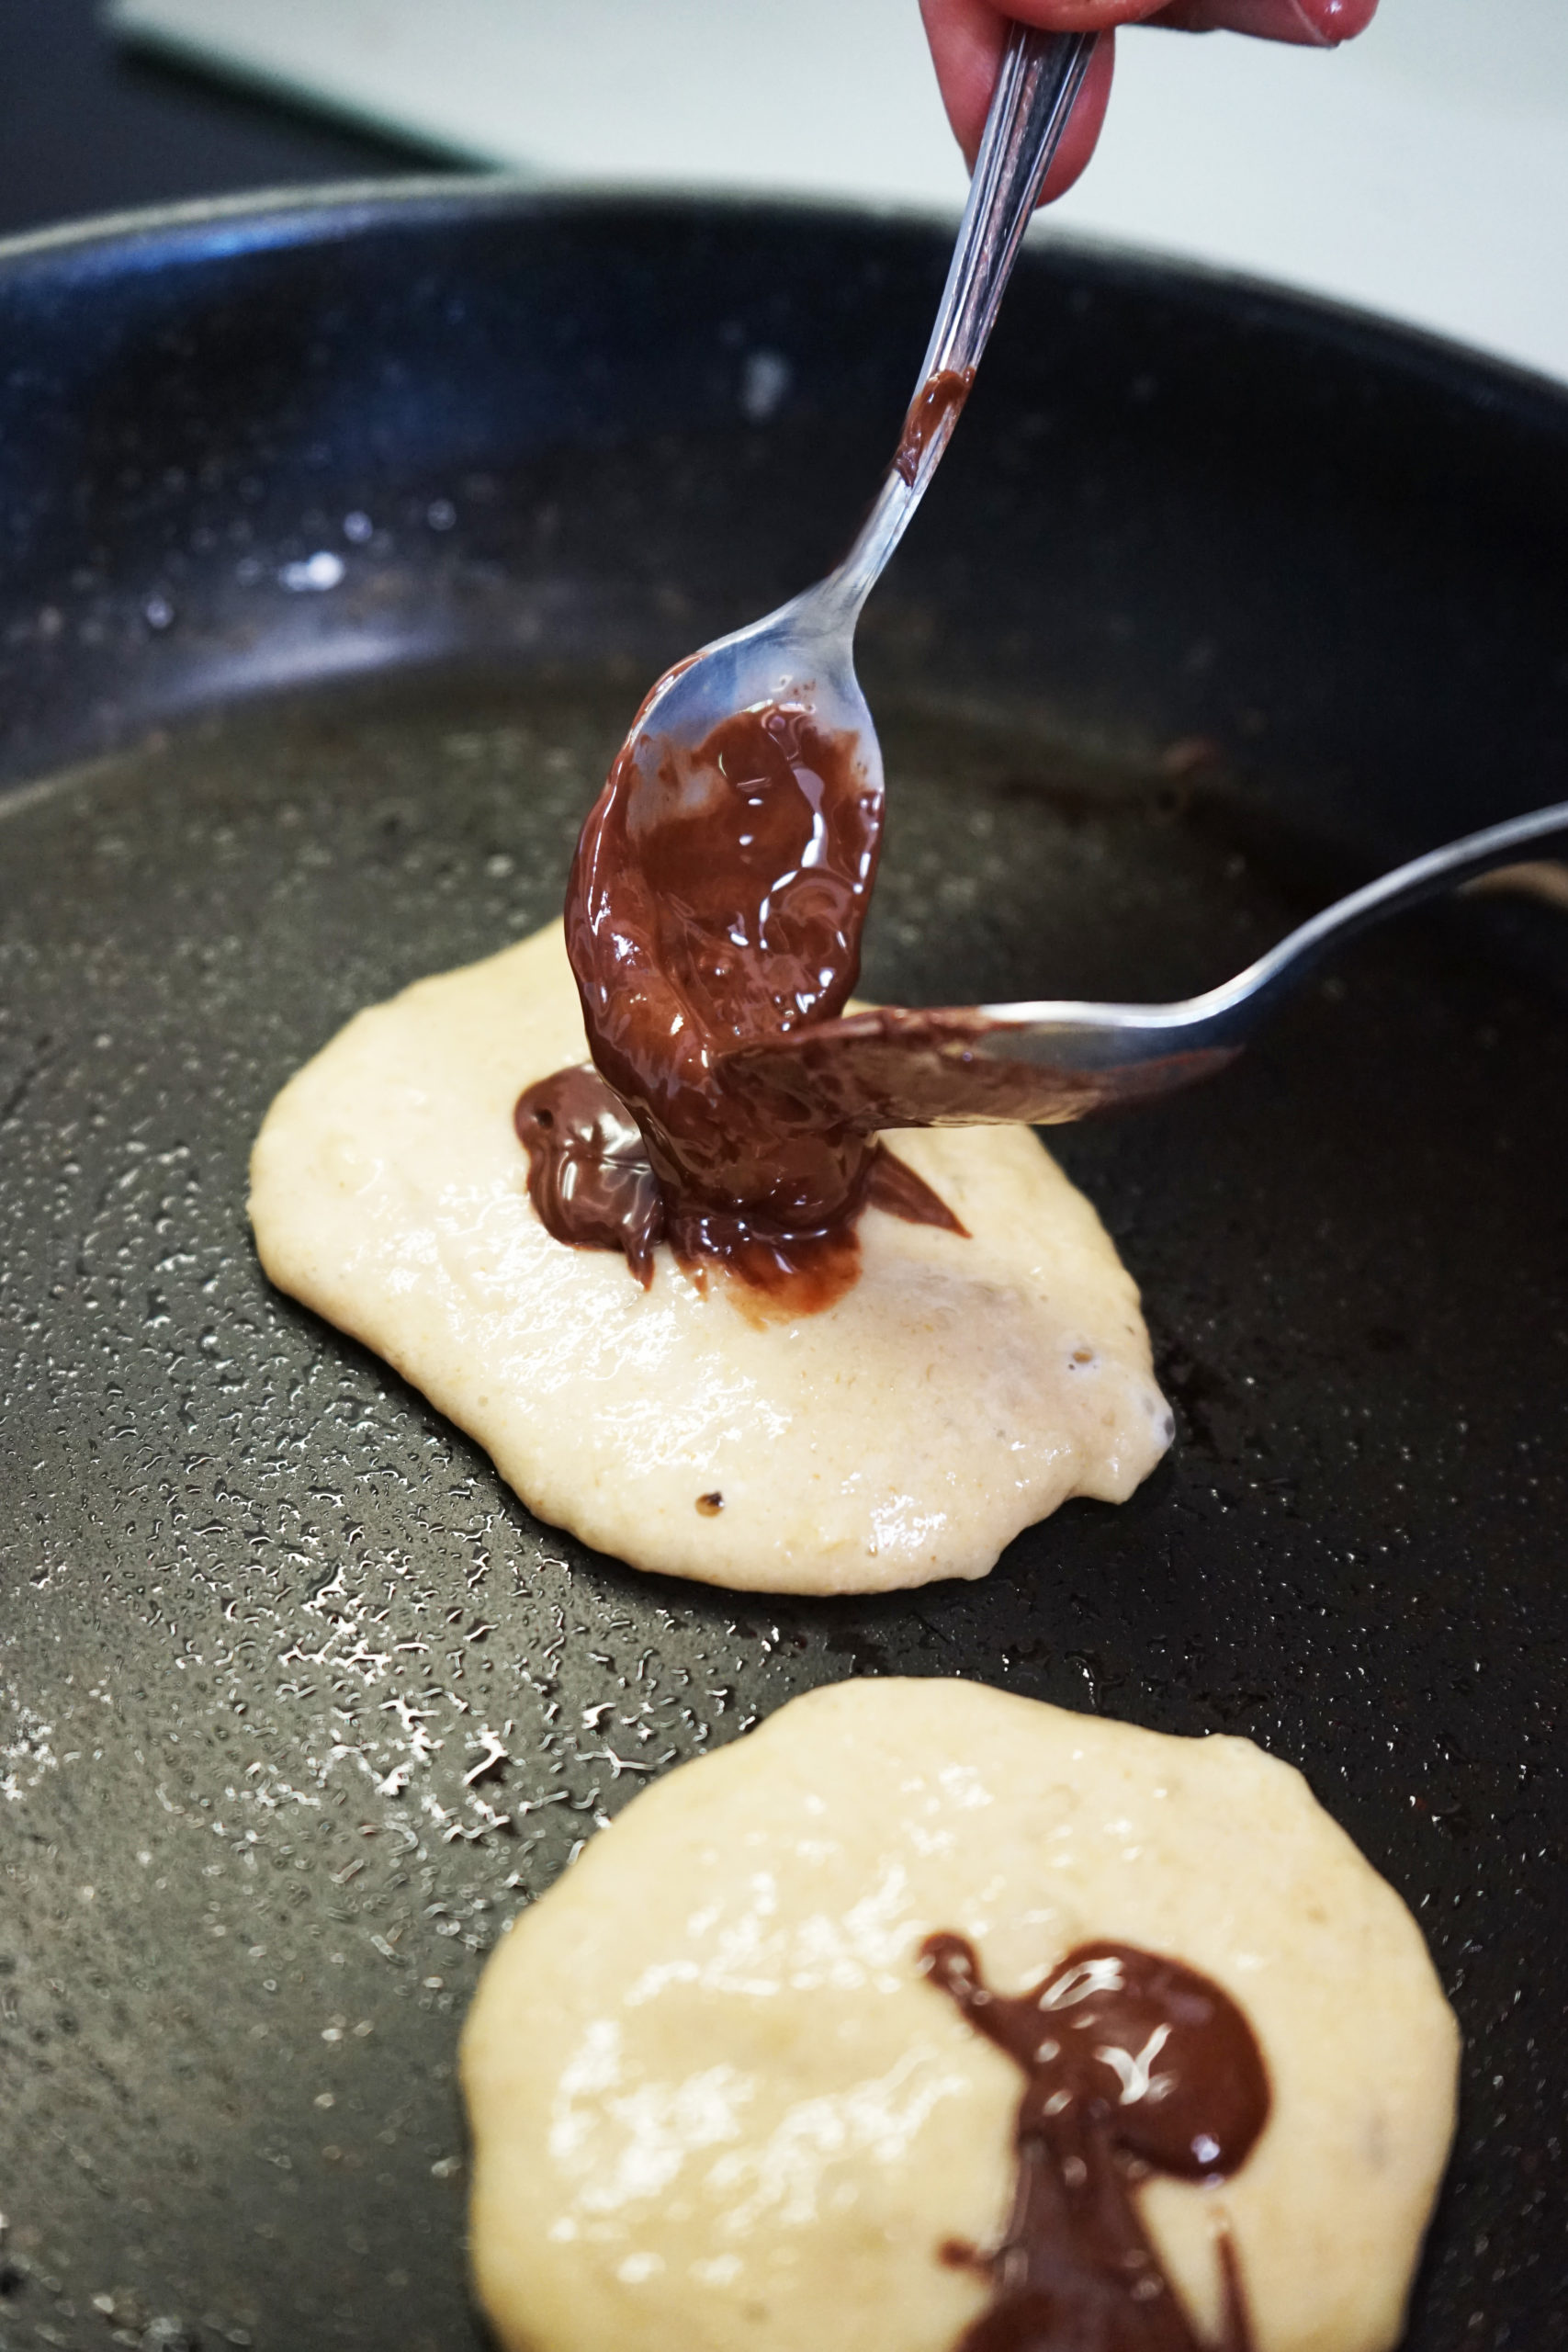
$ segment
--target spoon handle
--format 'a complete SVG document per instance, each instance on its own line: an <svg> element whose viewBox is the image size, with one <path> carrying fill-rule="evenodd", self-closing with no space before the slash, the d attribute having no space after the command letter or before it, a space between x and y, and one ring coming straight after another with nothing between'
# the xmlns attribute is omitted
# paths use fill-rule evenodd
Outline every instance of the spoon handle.
<svg viewBox="0 0 1568 2352"><path fill-rule="evenodd" d="M995 322L1022 239L1088 68L1096 37L1085 34L1049 34L1015 23L1005 49L941 304L921 369L920 387L940 372L970 373L976 368ZM922 472L933 469L939 447Z"/></svg>
<svg viewBox="0 0 1568 2352"><path fill-rule="evenodd" d="M1096 37L1089 34L1049 34L1014 23L1005 50L942 296L897 459L853 547L820 591L838 619L857 614L902 536L939 462L994 323L1027 226L1087 71Z"/></svg>

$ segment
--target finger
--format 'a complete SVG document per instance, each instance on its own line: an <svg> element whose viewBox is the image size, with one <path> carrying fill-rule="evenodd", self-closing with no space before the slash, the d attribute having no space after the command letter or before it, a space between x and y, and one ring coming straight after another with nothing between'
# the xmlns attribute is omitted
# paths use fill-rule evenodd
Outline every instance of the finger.
<svg viewBox="0 0 1568 2352"><path fill-rule="evenodd" d="M991 6L985 11L1004 22L1011 18L1049 31L1102 31L1151 17L1163 4L1163 0L1014 0L1006 8ZM929 28L931 17L957 7L957 0L921 0Z"/></svg>
<svg viewBox="0 0 1568 2352"><path fill-rule="evenodd" d="M1114 68L1114 33L1107 31L1098 38L1085 76L1046 175L1039 201L1043 206L1061 197L1077 182L1091 159L1102 128L1110 98Z"/></svg>
<svg viewBox="0 0 1568 2352"><path fill-rule="evenodd" d="M1232 29L1286 42L1331 46L1362 32L1374 16L1378 0L1016 0L1005 13L1046 29L1098 31L1145 20L1192 30ZM963 14L959 0L926 0L927 25L945 13ZM979 14L978 0L971 13Z"/></svg>
<svg viewBox="0 0 1568 2352"><path fill-rule="evenodd" d="M948 118L969 166L973 167L995 84L1010 17L1032 23L1043 19L1054 28L1064 0L1014 0L1007 17L987 0L921 0L921 10ZM1109 35L1099 41L1046 180L1041 201L1053 201L1077 180L1092 154L1108 103L1113 69L1113 43ZM1090 0L1090 5L1107 23L1106 6L1114 5L1126 13L1127 0Z"/></svg>
<svg viewBox="0 0 1568 2352"><path fill-rule="evenodd" d="M1362 32L1374 16L1378 0L1172 0L1149 20L1167 28L1195 31L1228 29L1290 44L1332 47Z"/></svg>

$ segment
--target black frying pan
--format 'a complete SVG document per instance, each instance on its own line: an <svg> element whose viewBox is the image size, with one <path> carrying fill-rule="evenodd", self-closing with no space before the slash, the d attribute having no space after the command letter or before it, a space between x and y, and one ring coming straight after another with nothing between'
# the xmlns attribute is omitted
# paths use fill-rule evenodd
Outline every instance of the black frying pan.
<svg viewBox="0 0 1568 2352"><path fill-rule="evenodd" d="M1464 2113L1412 2322L1424 2351L1564 2342L1563 2114L1568 2081L1561 1731L1568 1351L1568 920L1542 905L1470 901L1366 942L1213 1088L1055 1141L1140 1276L1180 1436L1171 1460L1124 1509L1077 1503L1014 1544L989 1582L852 1603L760 1602L641 1577L532 1521L477 1452L373 1361L264 1284L243 1213L248 1141L277 1084L358 1005L525 932L555 910L575 828L644 685L669 659L780 599L839 552L887 456L946 260L939 232L817 210L553 201L450 187L178 214L9 248L0 266L0 2344L457 2347L468 2342L456 2030L497 1928L641 1781L607 1752L672 1760L721 1742L807 1685L856 1672L961 1673L1180 1733L1239 1729L1292 1758L1420 1916L1468 2036ZM1170 996L1219 978L1372 864L1568 791L1568 401L1551 389L1419 338L1228 280L1046 243L1027 255L941 483L867 619L863 667L887 751L892 829L865 979L874 994L952 1002L1052 994Z"/></svg>

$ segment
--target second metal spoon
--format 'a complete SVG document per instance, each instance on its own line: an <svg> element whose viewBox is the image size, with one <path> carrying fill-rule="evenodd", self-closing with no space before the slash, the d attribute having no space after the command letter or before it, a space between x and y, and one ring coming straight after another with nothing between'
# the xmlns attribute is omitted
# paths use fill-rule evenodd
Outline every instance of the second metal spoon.
<svg viewBox="0 0 1568 2352"><path fill-rule="evenodd" d="M1560 803L1483 829L1401 865L1317 914L1230 980L1190 999L1162 1004L1048 1001L927 1010L886 1007L806 1027L724 1056L728 1073L794 1091L816 1103L839 1102L854 1123L874 1127L962 1125L1004 1121L1063 1125L1098 1109L1149 1098L1217 1071L1234 1059L1256 1025L1331 946L1403 910L1492 869L1514 863L1533 844L1568 831L1568 803Z"/></svg>

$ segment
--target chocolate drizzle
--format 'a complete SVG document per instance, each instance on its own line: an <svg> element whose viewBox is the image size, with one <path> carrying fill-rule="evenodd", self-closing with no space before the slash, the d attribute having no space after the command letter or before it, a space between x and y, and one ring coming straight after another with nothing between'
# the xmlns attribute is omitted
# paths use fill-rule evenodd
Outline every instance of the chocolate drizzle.
<svg viewBox="0 0 1568 2352"><path fill-rule="evenodd" d="M1014 2130L1017 2162L1014 2204L999 2245L988 2254L956 2243L942 2249L944 2261L978 2269L993 2282L993 2301L965 2333L954 2352L1205 2352L1141 2222L1133 2190L1152 2173L1190 2181L1215 2181L1236 2172L1268 2121L1271 2097L1262 2055L1246 2016L1216 1984L1175 1960L1110 1941L1078 1945L1033 1992L1011 1998L987 1990L971 1944L945 1932L925 1939L920 1964L974 2027L1018 2064L1026 2080ZM1220 2236L1223 2330L1214 2352L1255 2352L1237 2258L1227 2233Z"/></svg>
<svg viewBox="0 0 1568 2352"><path fill-rule="evenodd" d="M828 1306L854 1282L860 1258L855 1221L868 1205L962 1235L964 1228L933 1192L875 1141L876 1110L856 1097L830 1099L737 1057L840 1013L858 976L860 941L881 842L882 795L867 777L853 732L826 729L805 705L766 703L731 716L694 747L636 728L582 831L568 891L566 933L596 1071L566 1071L528 1089L516 1106L517 1133L530 1153L529 1194L549 1232L579 1246L619 1248L645 1283L660 1238L690 1271L718 1262L738 1276L759 1313L806 1313Z"/></svg>
<svg viewBox="0 0 1568 2352"><path fill-rule="evenodd" d="M958 412L962 409L974 381L975 368L938 370L926 379L908 409L894 464L903 481L913 487L926 451L934 440L945 441Z"/></svg>

